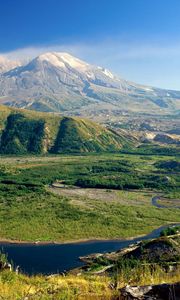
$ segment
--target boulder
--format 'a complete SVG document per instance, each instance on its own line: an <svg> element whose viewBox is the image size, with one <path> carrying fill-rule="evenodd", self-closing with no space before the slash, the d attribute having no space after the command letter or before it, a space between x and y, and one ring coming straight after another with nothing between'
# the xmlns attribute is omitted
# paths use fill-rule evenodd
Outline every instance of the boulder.
<svg viewBox="0 0 180 300"><path fill-rule="evenodd" d="M180 283L176 283L174 284L164 284L156 285L142 286L138 286L134 287L128 286L125 287L120 290L120 300L147 300L180 300Z"/></svg>

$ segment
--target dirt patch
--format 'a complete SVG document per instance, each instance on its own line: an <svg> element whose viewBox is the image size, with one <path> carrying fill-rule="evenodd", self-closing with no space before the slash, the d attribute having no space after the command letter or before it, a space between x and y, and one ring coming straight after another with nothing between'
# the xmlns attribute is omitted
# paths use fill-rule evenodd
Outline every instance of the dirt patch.
<svg viewBox="0 0 180 300"><path fill-rule="evenodd" d="M151 194L147 194L144 192L140 192L121 191L106 189L86 188L72 187L66 186L62 184L58 184L57 186L56 184L48 188L48 190L58 195L65 196L69 198L72 198L71 201L74 205L78 205L90 208L94 207L88 204L90 203L86 203L83 201L88 200L97 200L107 202L117 202L124 205L147 205L147 204L151 205Z"/></svg>
<svg viewBox="0 0 180 300"><path fill-rule="evenodd" d="M180 199L174 199L160 198L157 202L158 204L166 206L168 208L180 208Z"/></svg>

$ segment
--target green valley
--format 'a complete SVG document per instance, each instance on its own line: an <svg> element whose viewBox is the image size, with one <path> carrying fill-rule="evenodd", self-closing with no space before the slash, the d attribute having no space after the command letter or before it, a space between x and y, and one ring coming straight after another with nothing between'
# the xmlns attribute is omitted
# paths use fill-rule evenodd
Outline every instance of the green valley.
<svg viewBox="0 0 180 300"><path fill-rule="evenodd" d="M179 173L169 175L169 171L159 168L163 161L178 160L177 157L154 156L138 155L112 153L102 154L67 155L29 156L10 157L2 156L0 162L0 201L1 205L0 220L0 239L8 239L33 241L37 240L44 241L62 241L99 238L114 238L129 237L144 234L159 226L180 221L180 210L172 208L161 210L151 205L151 197L159 193L168 198L174 196L178 198L179 194ZM54 181L65 187L51 188Z"/></svg>
<svg viewBox="0 0 180 300"><path fill-rule="evenodd" d="M154 228L169 223L178 222L180 218L180 211L177 209L180 185L179 176L179 164L178 147L172 146L163 146L138 142L133 136L119 133L88 120L75 117L65 117L54 114L37 112L0 106L0 129L0 150L1 154L0 165L0 239L36 241L34 240L46 241L54 240L59 241L100 238L114 238L129 237L147 233ZM151 204L151 198L156 195L161 195L156 203L168 203L168 208L161 210ZM173 173L171 168L175 168Z"/></svg>

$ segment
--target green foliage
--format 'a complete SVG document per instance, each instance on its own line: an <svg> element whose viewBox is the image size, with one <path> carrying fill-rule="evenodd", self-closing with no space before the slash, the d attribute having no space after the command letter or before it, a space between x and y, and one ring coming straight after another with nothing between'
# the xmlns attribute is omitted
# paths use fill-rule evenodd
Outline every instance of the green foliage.
<svg viewBox="0 0 180 300"><path fill-rule="evenodd" d="M137 154L144 155L159 155L174 156L178 156L179 154L179 149L178 147L174 147L170 146L168 147L152 144L143 144L135 148L123 149L122 152L125 153Z"/></svg>
<svg viewBox="0 0 180 300"><path fill-rule="evenodd" d="M168 236L176 234L180 232L180 226L174 226L172 227L173 226L166 228L165 229L161 231L160 235L163 236Z"/></svg>
<svg viewBox="0 0 180 300"><path fill-rule="evenodd" d="M80 155L64 156L66 155L38 157L2 157L0 164L0 237L27 240L70 240L88 238L114 238L132 236L149 232L154 228L165 224L169 222L178 222L180 217L180 211L173 209L158 209L152 206L150 200L151 196L148 192L141 203L142 192L117 192L117 200L112 202L110 193L106 193L106 200L98 199L86 199L86 196L70 196L56 195L49 192L47 186L56 181L62 181L66 184L73 185L81 183L85 186L99 187L107 189L111 188L120 189L148 186L149 179L155 183L162 179L162 185L156 185L160 191L160 187L165 191L167 184L163 179L162 170L155 167L155 162L167 159L163 157L152 156L150 163L141 156L108 153L106 154ZM178 194L178 174L173 176L173 184L170 189ZM152 173L158 170L159 175ZM121 203L121 195L125 199ZM136 200L133 196L137 194Z"/></svg>
<svg viewBox="0 0 180 300"><path fill-rule="evenodd" d="M67 153L90 152L114 151L118 151L122 146L122 142L121 137L114 133L90 121L81 119L75 118L64 117L60 124L59 131L54 145L51 150L52 153Z"/></svg>
<svg viewBox="0 0 180 300"><path fill-rule="evenodd" d="M157 210L148 206L148 211L146 206L131 206L130 204L124 205L116 203L108 203L96 200L90 202L91 207L85 210L79 206L72 205L69 199L62 196L57 196L48 192L41 187L28 187L21 185L10 185L3 184L0 190L0 202L1 206L0 219L0 231L1 237L11 238L25 240L67 240L98 237L114 238L126 236L133 236L137 234L141 234L150 230L155 226L158 226L169 221L178 221L179 216L178 212ZM95 207L92 211L91 206Z"/></svg>
<svg viewBox="0 0 180 300"><path fill-rule="evenodd" d="M121 177L114 179L103 178L100 176L95 176L91 178L85 178L77 179L78 180L74 183L78 186L88 188L101 188L118 189L122 190L123 189L141 189L143 188L143 184L137 180L137 178L130 176L128 177L124 175L121 176Z"/></svg>
<svg viewBox="0 0 180 300"><path fill-rule="evenodd" d="M133 142L111 130L105 128L91 121L78 118L62 117L55 116L51 114L31 112L24 110L9 109L4 111L4 107L0 106L0 110L3 114L3 116L0 120L0 133L3 128L1 136L0 148L0 152L4 154L13 154L20 155L28 153L36 153L36 154L45 152L56 153L70 153L93 152L119 151L124 145L132 145Z"/></svg>
<svg viewBox="0 0 180 300"><path fill-rule="evenodd" d="M180 172L180 162L173 160L169 161L166 161L158 162L154 165L157 167L161 169L163 169L173 171Z"/></svg>
<svg viewBox="0 0 180 300"><path fill-rule="evenodd" d="M135 258L131 257L129 259L122 257L120 257L117 262L116 265L117 270L121 270L123 269L124 271L129 273L132 269L132 268L136 268L140 266L143 263Z"/></svg>
<svg viewBox="0 0 180 300"><path fill-rule="evenodd" d="M0 251L0 263L4 264L8 263L8 259L6 254L2 251Z"/></svg>
<svg viewBox="0 0 180 300"><path fill-rule="evenodd" d="M24 115L20 114L10 114L7 119L7 124L2 134L1 141L1 153L8 154L24 154L29 152L32 153L41 153L43 150L44 127L44 121L38 120L40 121L25 118Z"/></svg>
<svg viewBox="0 0 180 300"><path fill-rule="evenodd" d="M8 270L4 270L6 271L1 272L1 282L4 284L10 283L11 284L15 282L17 277L15 272L12 272Z"/></svg>

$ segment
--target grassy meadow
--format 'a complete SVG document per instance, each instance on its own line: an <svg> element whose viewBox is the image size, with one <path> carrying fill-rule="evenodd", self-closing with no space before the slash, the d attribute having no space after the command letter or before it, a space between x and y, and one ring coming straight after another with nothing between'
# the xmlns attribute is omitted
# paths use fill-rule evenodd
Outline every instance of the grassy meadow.
<svg viewBox="0 0 180 300"><path fill-rule="evenodd" d="M118 300L120 296L120 291L118 290L128 284L135 285L144 285L159 284L167 282L170 283L175 283L180 281L180 271L178 267L174 273L167 273L159 265L153 269L147 266L140 266L129 271L123 270L115 275L114 277L90 275L83 276L85 275L80 276L68 275L64 277L59 275L51 277L43 276L42 275L29 277L22 274L15 274L14 272L4 271L0 273L0 295L4 295L0 298L7 300L19 300L23 299L44 300L50 299L55 300ZM116 288L112 289L111 286L115 284Z"/></svg>
<svg viewBox="0 0 180 300"><path fill-rule="evenodd" d="M180 221L180 210L172 208L166 209L159 209L151 205L151 197L159 193L166 196L179 195L179 173L162 168L160 162L178 161L177 157L170 156L117 154L108 154L67 155L31 156L21 156L17 157L1 156L0 161L0 239L28 241L64 241L99 238L109 239L131 237L147 233L158 226ZM55 181L59 181L66 185L82 187L74 193L67 189L53 189L49 186Z"/></svg>

